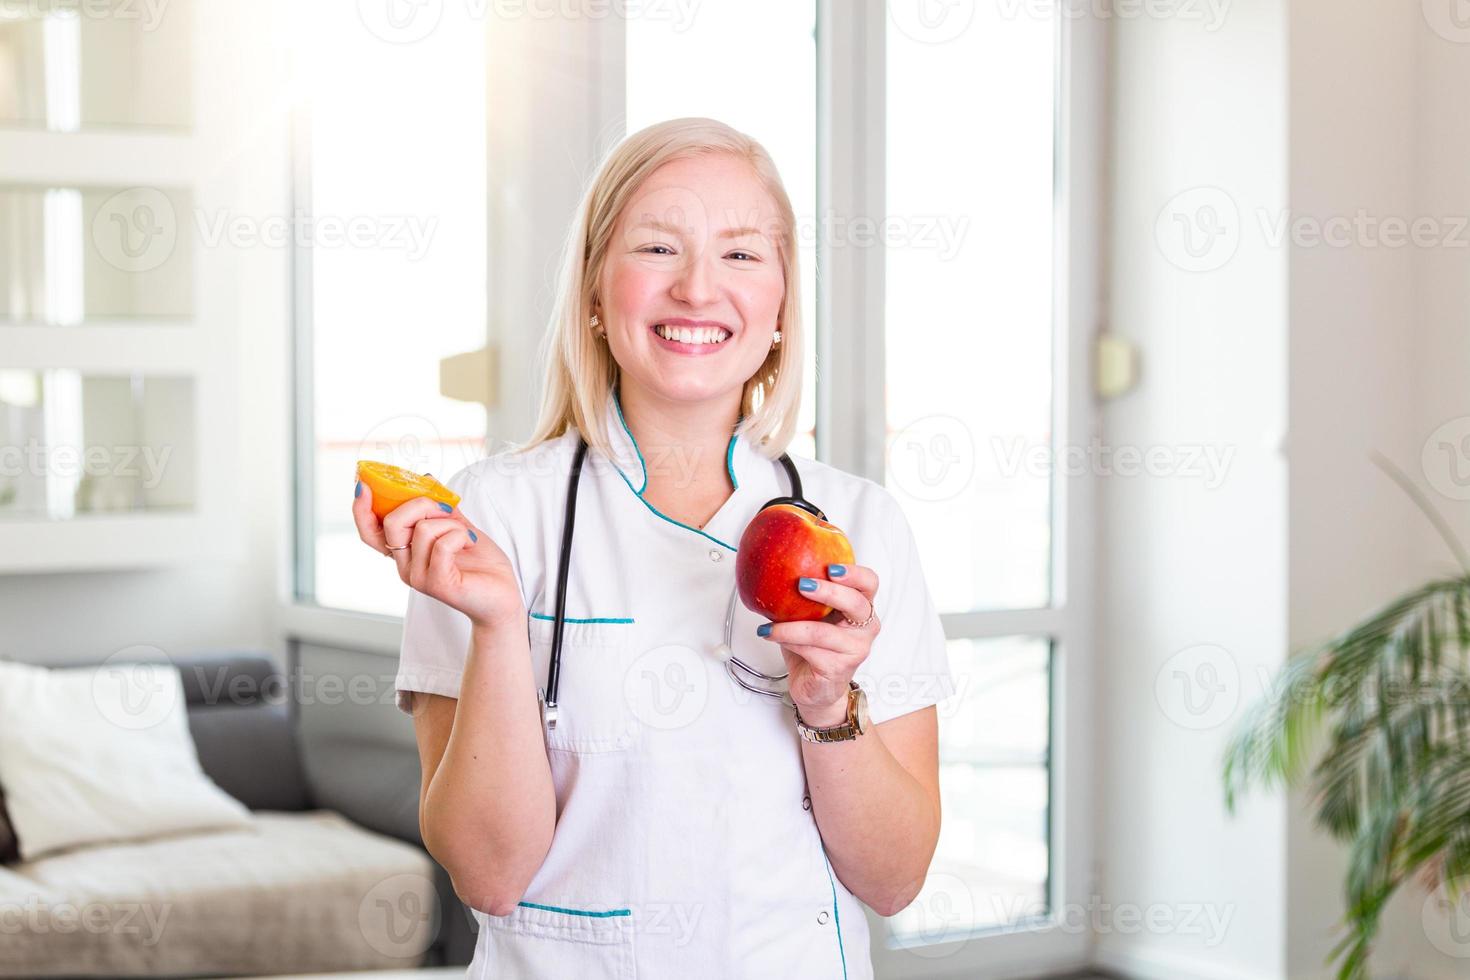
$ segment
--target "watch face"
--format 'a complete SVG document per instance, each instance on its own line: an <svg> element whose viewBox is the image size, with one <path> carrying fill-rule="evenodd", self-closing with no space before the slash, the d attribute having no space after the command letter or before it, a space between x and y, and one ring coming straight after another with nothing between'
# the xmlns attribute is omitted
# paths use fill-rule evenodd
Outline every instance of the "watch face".
<svg viewBox="0 0 1470 980"><path fill-rule="evenodd" d="M865 732L869 726L869 719L868 706L865 692L860 686L855 692L855 713L859 730Z"/></svg>

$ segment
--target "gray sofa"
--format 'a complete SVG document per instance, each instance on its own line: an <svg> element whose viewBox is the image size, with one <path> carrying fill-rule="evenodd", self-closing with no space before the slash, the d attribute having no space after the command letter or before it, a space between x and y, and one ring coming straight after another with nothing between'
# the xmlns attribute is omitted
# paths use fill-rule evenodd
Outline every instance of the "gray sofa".
<svg viewBox="0 0 1470 980"><path fill-rule="evenodd" d="M191 730L203 769L221 788L256 812L251 832L229 831L79 848L24 863L0 866L0 910L20 910L21 929L0 929L0 976L190 976L322 972L468 963L474 946L473 920L455 896L447 875L422 849L416 816L420 774L416 754L407 747L346 738L316 742L304 753L297 735L291 683L263 654L232 652L175 660L183 681Z"/></svg>

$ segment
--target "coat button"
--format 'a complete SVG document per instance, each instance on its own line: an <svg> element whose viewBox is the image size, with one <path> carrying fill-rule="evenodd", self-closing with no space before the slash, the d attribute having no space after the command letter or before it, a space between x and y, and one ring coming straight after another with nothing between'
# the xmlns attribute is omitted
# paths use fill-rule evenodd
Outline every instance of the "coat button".
<svg viewBox="0 0 1470 980"><path fill-rule="evenodd" d="M711 561L718 562L723 560L723 553L718 549L710 549L708 555Z"/></svg>
<svg viewBox="0 0 1470 980"><path fill-rule="evenodd" d="M811 799L809 795L807 796L803 796L801 804L803 810L808 811L811 809Z"/></svg>
<svg viewBox="0 0 1470 980"><path fill-rule="evenodd" d="M817 921L819 925L825 925L829 919L829 914L827 910L821 910L817 916Z"/></svg>

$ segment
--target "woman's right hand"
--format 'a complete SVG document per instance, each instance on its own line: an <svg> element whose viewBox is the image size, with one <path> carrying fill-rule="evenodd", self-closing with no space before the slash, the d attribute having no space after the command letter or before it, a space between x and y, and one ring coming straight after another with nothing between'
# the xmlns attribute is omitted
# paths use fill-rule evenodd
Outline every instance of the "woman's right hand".
<svg viewBox="0 0 1470 980"><path fill-rule="evenodd" d="M365 483L359 483L351 510L361 539L376 551L394 558L400 578L413 589L439 600L465 614L477 626L495 626L524 616L524 608L514 570L506 556L490 537L474 527L462 513L426 497L413 498L392 509L381 522L371 509L372 491Z"/></svg>

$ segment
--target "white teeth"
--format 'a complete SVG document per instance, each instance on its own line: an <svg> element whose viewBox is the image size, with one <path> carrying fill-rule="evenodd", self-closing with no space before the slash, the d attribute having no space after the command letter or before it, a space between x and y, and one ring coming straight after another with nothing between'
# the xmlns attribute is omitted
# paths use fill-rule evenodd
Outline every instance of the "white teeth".
<svg viewBox="0 0 1470 980"><path fill-rule="evenodd" d="M654 329L662 338L686 344L707 344L720 343L729 338L729 333L721 328L713 327L672 327L658 323Z"/></svg>

